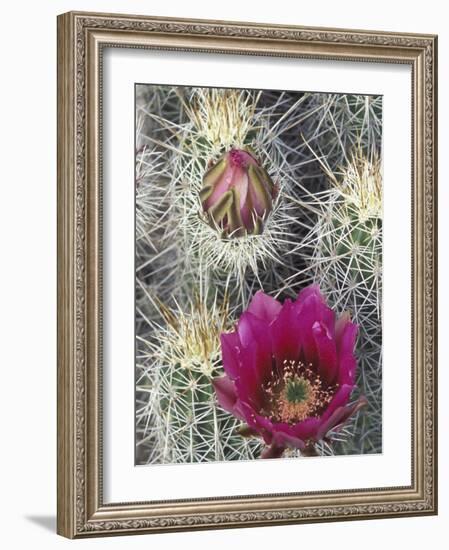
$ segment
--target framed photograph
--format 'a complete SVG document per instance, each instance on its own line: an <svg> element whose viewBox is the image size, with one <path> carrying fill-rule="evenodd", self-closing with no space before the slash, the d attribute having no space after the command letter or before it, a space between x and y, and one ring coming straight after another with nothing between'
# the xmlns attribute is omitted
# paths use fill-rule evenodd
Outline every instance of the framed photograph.
<svg viewBox="0 0 449 550"><path fill-rule="evenodd" d="M58 17L58 533L72 539L92 536L435 514L437 510L436 367L437 347L436 145L437 37L429 35L346 30L71 12Z"/></svg>

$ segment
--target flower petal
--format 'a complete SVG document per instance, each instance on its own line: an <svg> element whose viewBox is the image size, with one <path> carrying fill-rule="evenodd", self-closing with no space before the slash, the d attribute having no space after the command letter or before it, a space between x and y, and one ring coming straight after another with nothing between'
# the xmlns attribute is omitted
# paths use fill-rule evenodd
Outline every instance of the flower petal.
<svg viewBox="0 0 449 550"><path fill-rule="evenodd" d="M312 284L305 288L300 291L298 295L297 302L299 304L303 303L312 296L317 299L322 300L320 289L318 284Z"/></svg>
<svg viewBox="0 0 449 550"><path fill-rule="evenodd" d="M341 331L339 339L337 343L339 362L338 382L342 385L345 384L354 384L357 363L354 352L358 328L354 323L348 322Z"/></svg>
<svg viewBox="0 0 449 550"><path fill-rule="evenodd" d="M242 401L240 404L242 413L245 417L245 419L249 427L258 433L264 440L267 445L271 444L273 437L273 425L270 419L259 414L246 402Z"/></svg>
<svg viewBox="0 0 449 550"><path fill-rule="evenodd" d="M351 322L351 319L349 311L344 311L337 320L335 324L335 337L338 344L341 340L341 337L343 333L343 331L347 324Z"/></svg>
<svg viewBox="0 0 449 550"><path fill-rule="evenodd" d="M325 299L321 293L318 285L311 285L300 292L295 303L299 309L301 315L309 314L314 320L324 323L331 336L335 337L335 313L326 303Z"/></svg>
<svg viewBox="0 0 449 550"><path fill-rule="evenodd" d="M312 417L304 420L293 426L293 430L295 434L295 436L305 441L310 439L314 440L316 438L316 434L321 424L321 420L318 418Z"/></svg>
<svg viewBox="0 0 449 550"><path fill-rule="evenodd" d="M353 403L343 407L343 413L340 417L337 424L336 422L332 429L337 429L341 428L344 423L351 417L355 415L359 410L367 405L368 401L364 395L362 395Z"/></svg>
<svg viewBox="0 0 449 550"><path fill-rule="evenodd" d="M313 438L320 425L320 419L312 417L293 425L282 422L270 422L269 430L273 433L272 437L278 441L280 441L285 435L285 440L288 438L300 440L304 443L308 439ZM257 421L261 422L260 417L257 417ZM283 434L282 436L278 434Z"/></svg>
<svg viewBox="0 0 449 550"><path fill-rule="evenodd" d="M241 344L237 332L232 332L230 333L222 333L220 337L221 342L222 358L223 365L225 372L234 380L239 374L239 356Z"/></svg>
<svg viewBox="0 0 449 550"><path fill-rule="evenodd" d="M296 311L290 300L286 300L283 305L281 310L278 315L273 321L270 326L271 330L272 350L278 366L282 365L283 361L288 360L298 361L301 349L301 333L299 320L296 314Z"/></svg>
<svg viewBox="0 0 449 550"><path fill-rule="evenodd" d="M263 216L265 212L271 210L272 206L272 199L271 194L264 180L264 175L256 165L250 165L248 169L249 191L252 205L258 215Z"/></svg>
<svg viewBox="0 0 449 550"><path fill-rule="evenodd" d="M269 327L267 322L246 311L241 316L239 320L237 329L242 348L241 360L243 364L251 367L258 384L262 384L271 373L272 363L272 353Z"/></svg>
<svg viewBox="0 0 449 550"><path fill-rule="evenodd" d="M338 372L337 352L335 342L329 333L324 323L318 321L312 326L312 330L318 357L318 372L323 379L330 385L333 384L336 379Z"/></svg>
<svg viewBox="0 0 449 550"><path fill-rule="evenodd" d="M275 299L260 290L254 295L247 309L247 311L251 313L257 317L268 322L273 321L279 313L283 305Z"/></svg>
<svg viewBox="0 0 449 550"><path fill-rule="evenodd" d="M236 188L231 188L232 198L227 214L228 224L228 229L229 235L236 237L244 235L246 230L241 216L241 212L238 204L239 202L239 193Z"/></svg>
<svg viewBox="0 0 449 550"><path fill-rule="evenodd" d="M325 422L333 413L336 409L342 406L346 405L354 388L354 385L341 385L338 389L333 398L329 404L327 408L321 417L321 423Z"/></svg>
<svg viewBox="0 0 449 550"><path fill-rule="evenodd" d="M252 408L259 410L263 404L263 395L261 379L261 374L258 370L258 348L255 342L249 346L241 349L241 366L239 375L235 380L236 389L240 399L250 404Z"/></svg>
<svg viewBox="0 0 449 550"><path fill-rule="evenodd" d="M230 181L232 174L232 168L227 161L226 157L222 157L220 161L211 168L205 175L203 179L203 187L209 188L208 194L202 197L205 209L207 209L224 193L228 190Z"/></svg>
<svg viewBox="0 0 449 550"><path fill-rule="evenodd" d="M231 191L227 191L209 208L207 212L217 225L222 222L225 217L228 213L231 207L234 196Z"/></svg>
<svg viewBox="0 0 449 550"><path fill-rule="evenodd" d="M273 435L273 442L272 444L277 446L284 447L296 448L301 450L305 448L306 444L302 439L289 434L284 432L275 432Z"/></svg>
<svg viewBox="0 0 449 550"><path fill-rule="evenodd" d="M219 405L225 410L242 420L246 420L239 406L238 397L236 392L234 383L226 376L221 377L212 379L212 383L216 394Z"/></svg>
<svg viewBox="0 0 449 550"><path fill-rule="evenodd" d="M359 410L367 404L367 399L362 395L357 401L349 405L342 407L338 407L333 413L326 421L327 422L322 423L317 434L317 440L323 439L329 431L334 430L340 429L347 420L352 416Z"/></svg>
<svg viewBox="0 0 449 550"><path fill-rule="evenodd" d="M325 328L328 335L333 339L335 332L335 316L333 311L325 304L317 286L313 285L302 291L294 305L299 324L301 335L303 356L306 362L314 364L319 361L318 351L313 332L313 327L316 322L321 323Z"/></svg>
<svg viewBox="0 0 449 550"><path fill-rule="evenodd" d="M348 321L342 326L338 324L341 322L341 317L337 323L337 325L338 332L336 334L336 339L339 353L342 354L348 353L352 354L355 346L358 329L357 325L349 321Z"/></svg>

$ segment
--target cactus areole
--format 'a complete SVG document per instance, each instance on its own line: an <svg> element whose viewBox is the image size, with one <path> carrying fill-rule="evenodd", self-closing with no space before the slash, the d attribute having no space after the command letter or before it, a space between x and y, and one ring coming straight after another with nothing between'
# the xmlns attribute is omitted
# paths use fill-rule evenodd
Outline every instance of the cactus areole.
<svg viewBox="0 0 449 550"><path fill-rule="evenodd" d="M273 200L275 196L275 187L269 175L253 154L246 150L234 148L224 154L204 175L202 188L200 192L201 203L209 225L221 231L225 237L238 237L261 234L264 222L273 208Z"/></svg>

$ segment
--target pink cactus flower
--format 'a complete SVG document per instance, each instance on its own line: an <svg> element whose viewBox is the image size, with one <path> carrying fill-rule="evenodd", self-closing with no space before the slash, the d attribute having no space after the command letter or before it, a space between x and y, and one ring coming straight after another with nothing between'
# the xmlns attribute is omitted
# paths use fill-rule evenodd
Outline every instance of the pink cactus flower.
<svg viewBox="0 0 449 550"><path fill-rule="evenodd" d="M214 387L219 405L246 424L243 433L262 437L267 446L262 454L262 458L280 457L287 448L300 449L303 455L314 454L315 443L326 438L330 431L337 430L366 403L365 396L350 404L350 396L355 387L356 361L354 350L358 326L351 322L348 314L343 314L337 320L333 310L328 307L316 284L303 289L295 301L288 299L282 303L260 291L255 294L247 310L241 315L235 331L221 334L222 359L225 375L213 380Z"/></svg>

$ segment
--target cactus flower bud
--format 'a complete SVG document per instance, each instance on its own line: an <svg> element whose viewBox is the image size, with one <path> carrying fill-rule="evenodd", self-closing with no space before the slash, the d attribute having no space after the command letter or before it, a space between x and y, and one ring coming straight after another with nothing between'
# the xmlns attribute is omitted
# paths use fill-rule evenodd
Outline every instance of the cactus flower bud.
<svg viewBox="0 0 449 550"><path fill-rule="evenodd" d="M225 236L238 237L248 234L260 234L263 230L263 221L273 208L273 201L275 194L274 184L265 170L251 153L242 149L231 149L222 156L205 174L203 180L203 186L200 192L201 203L211 226L221 228Z"/></svg>

